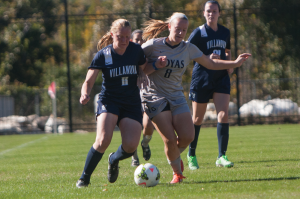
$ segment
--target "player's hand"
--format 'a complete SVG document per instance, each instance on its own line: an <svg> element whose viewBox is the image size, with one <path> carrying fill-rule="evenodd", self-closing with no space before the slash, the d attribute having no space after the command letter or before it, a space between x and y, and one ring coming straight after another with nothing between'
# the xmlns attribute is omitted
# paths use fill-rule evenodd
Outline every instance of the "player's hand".
<svg viewBox="0 0 300 199"><path fill-rule="evenodd" d="M165 56L159 56L155 63L155 66L158 68L164 68L167 64L167 57Z"/></svg>
<svg viewBox="0 0 300 199"><path fill-rule="evenodd" d="M148 86L149 82L148 76L141 70L139 70L139 74L137 80L137 85L139 88L140 89L146 88Z"/></svg>
<svg viewBox="0 0 300 199"><path fill-rule="evenodd" d="M241 53L235 61L237 63L237 67L239 67L252 55L249 53L243 53L242 55Z"/></svg>
<svg viewBox="0 0 300 199"><path fill-rule="evenodd" d="M86 94L82 95L81 94L80 100L79 100L82 105L84 105L90 100L90 96Z"/></svg>
<svg viewBox="0 0 300 199"><path fill-rule="evenodd" d="M231 69L227 69L227 71L229 75L233 73L234 69L232 67Z"/></svg>
<svg viewBox="0 0 300 199"><path fill-rule="evenodd" d="M213 53L212 54L211 53L209 57L211 58L209 59L220 59L220 55Z"/></svg>

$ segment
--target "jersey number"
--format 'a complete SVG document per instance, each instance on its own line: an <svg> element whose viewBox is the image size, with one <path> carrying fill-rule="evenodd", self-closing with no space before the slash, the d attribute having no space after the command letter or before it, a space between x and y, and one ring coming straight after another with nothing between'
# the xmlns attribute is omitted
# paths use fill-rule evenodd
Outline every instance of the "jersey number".
<svg viewBox="0 0 300 199"><path fill-rule="evenodd" d="M128 77L122 77L122 86L127 86L128 84Z"/></svg>
<svg viewBox="0 0 300 199"><path fill-rule="evenodd" d="M169 78L172 72L172 69L167 69L165 75L164 76L165 78Z"/></svg>

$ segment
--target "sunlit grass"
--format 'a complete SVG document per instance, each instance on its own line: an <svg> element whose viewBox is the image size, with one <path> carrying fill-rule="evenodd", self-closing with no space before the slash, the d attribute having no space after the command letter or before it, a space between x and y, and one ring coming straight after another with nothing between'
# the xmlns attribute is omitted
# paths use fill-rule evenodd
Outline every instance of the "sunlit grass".
<svg viewBox="0 0 300 199"><path fill-rule="evenodd" d="M0 136L0 198L300 198L300 125L272 125L258 126L231 127L229 145L227 154L229 159L236 164L231 169L215 167L215 161L218 154L216 128L203 128L200 133L197 154L200 170L190 171L186 164L186 156L187 150L183 152L181 157L185 163L184 175L187 177L182 184L168 185L172 178L172 171L166 159L163 149L163 142L156 131L150 143L152 154L150 161L159 168L161 175L160 183L156 187L148 188L142 188L135 185L133 175L135 168L130 166L131 158L127 159L120 162L120 174L118 180L111 185L107 180L107 158L110 152L115 151L120 144L120 133L116 132L110 145L96 169L91 179L91 184L88 188L78 189L75 184L81 173L84 165L86 156L95 138L95 133L82 134L44 135L24 135ZM139 145L138 152L141 164L145 162L142 157L141 147Z"/></svg>

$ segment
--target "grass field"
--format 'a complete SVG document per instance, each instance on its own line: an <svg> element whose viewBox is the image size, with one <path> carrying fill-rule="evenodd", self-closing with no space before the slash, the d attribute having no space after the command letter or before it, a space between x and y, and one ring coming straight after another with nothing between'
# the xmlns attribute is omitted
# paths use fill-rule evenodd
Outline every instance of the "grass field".
<svg viewBox="0 0 300 199"><path fill-rule="evenodd" d="M227 155L235 164L233 168L219 168L214 165L218 153L216 133L216 128L203 128L200 133L197 151L197 156L200 169L191 172L186 165L186 156L187 150L183 152L181 157L185 163L184 176L187 177L182 184L170 185L169 183L172 179L172 172L163 151L163 143L157 132L154 133L153 138L150 144L152 155L150 162L156 165L160 171L161 175L160 183L155 187L149 188L138 187L134 182L133 175L135 168L130 166L131 159L127 159L120 162L120 174L118 180L111 185L107 180L107 160L109 153L115 151L120 144L120 132L115 132L112 142L95 171L91 179L91 185L87 188L78 189L75 185L82 171L86 156L95 138L95 133L79 134L48 135L44 134L34 135L22 135L0 136L0 198L127 198L252 198L300 198L300 125L259 125L255 126L231 127L229 145ZM142 151L139 145L138 152L141 163L145 163L142 157Z"/></svg>

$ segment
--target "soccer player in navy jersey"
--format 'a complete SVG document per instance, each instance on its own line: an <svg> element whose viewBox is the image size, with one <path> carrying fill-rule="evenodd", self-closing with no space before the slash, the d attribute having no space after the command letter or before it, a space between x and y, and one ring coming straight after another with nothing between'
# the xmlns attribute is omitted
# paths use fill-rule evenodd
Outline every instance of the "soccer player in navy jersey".
<svg viewBox="0 0 300 199"><path fill-rule="evenodd" d="M185 149L194 140L194 127L190 111L183 93L182 80L182 76L191 60L195 61L210 69L215 70L228 69L238 67L251 55L246 53L241 55L234 61L227 61L216 59L211 60L201 52L198 47L184 40L188 27L189 21L185 14L181 13L172 13L174 14L165 21L157 20L150 20L145 23L143 38L148 39L142 46L146 56L149 61L144 69L151 83L144 89L142 89L142 100L146 114L148 115L163 140L165 153L169 163L173 171L173 180L169 183L173 184L182 182L185 177L183 175L183 164L180 155ZM168 29L170 34L166 37L156 38L159 34Z"/></svg>
<svg viewBox="0 0 300 199"><path fill-rule="evenodd" d="M150 159L151 155L151 151L149 145L150 140L151 140L154 129L154 127L151 121L145 112L144 114L143 112L143 138L141 142L141 146L143 151L143 158L147 161ZM144 41L142 37L143 31L139 29L137 29L132 32L130 41L137 43L141 45L145 42ZM140 165L139 158L138 159L137 149L132 157L132 159L131 166L135 167Z"/></svg>
<svg viewBox="0 0 300 199"><path fill-rule="evenodd" d="M229 133L228 112L230 96L230 80L229 76L233 71L233 69L225 70L211 70L204 67L201 64L194 62L189 98L192 102L193 112L193 116L192 116L195 129L195 137L193 142L189 146L189 151L187 155L189 169L194 170L199 168L195 153L201 126L206 110L207 104L212 98L216 108L218 121L217 128L218 145L219 149L219 155L216 162L216 166L225 167L232 167L234 164L230 162L225 154L226 153L229 139ZM230 31L226 28L218 23L218 19L220 15L220 4L216 1L207 1L204 5L204 9L203 14L206 20L206 24L196 28L191 34L188 40L195 45L206 55L212 59L231 60L230 43Z"/></svg>
<svg viewBox="0 0 300 199"><path fill-rule="evenodd" d="M83 172L76 185L79 188L88 186L90 182L90 177L111 141L116 124L119 126L122 139L122 143L117 150L109 155L108 164L108 181L112 183L117 180L119 169L118 165L119 161L131 157L134 153L139 143L142 127L142 115L140 93L137 84L144 83L143 86L146 86L147 80L145 75L142 71L147 62L143 51L140 45L130 42L131 30L130 23L124 19L119 19L113 22L109 32L100 39L97 47L98 51L88 69L87 75L82 87L81 92L80 103L84 105L90 100L90 93L99 72L101 71L103 79L102 85L102 89L99 95L98 105L96 114L97 128L96 140L88 152Z"/></svg>

